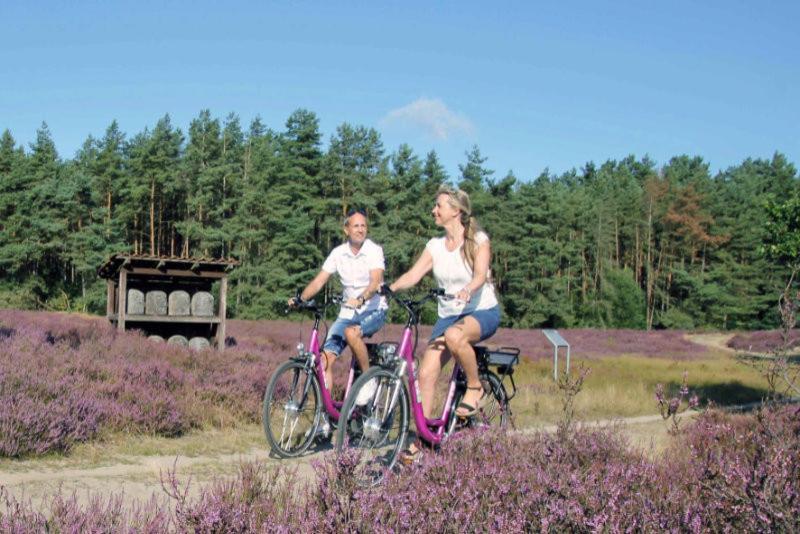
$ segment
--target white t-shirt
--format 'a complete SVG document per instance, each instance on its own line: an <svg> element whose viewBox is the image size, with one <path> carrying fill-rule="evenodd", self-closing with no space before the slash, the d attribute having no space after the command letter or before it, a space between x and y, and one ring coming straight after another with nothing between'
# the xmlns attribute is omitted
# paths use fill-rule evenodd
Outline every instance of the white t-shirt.
<svg viewBox="0 0 800 534"><path fill-rule="evenodd" d="M348 241L334 248L329 255L322 266L322 270L330 274L338 274L340 280L343 287L343 293L342 297L345 301L360 296L370 283L370 271L376 269L385 270L385 265L382 247L367 238L356 255L352 251ZM359 313L388 308L385 297L376 293L357 310ZM353 309L342 307L339 316L349 318L353 316Z"/></svg>
<svg viewBox="0 0 800 534"><path fill-rule="evenodd" d="M439 287L444 289L447 294L456 294L471 282L473 273L462 256L461 251L463 244L453 251L448 251L445 245L445 237L432 238L425 246L433 258L433 275ZM478 290L474 292L469 303L454 299L448 300L440 299L438 305L438 316L447 317L492 308L498 304L493 285L487 280ZM475 236L475 240L478 246L489 239L485 232L478 232Z"/></svg>

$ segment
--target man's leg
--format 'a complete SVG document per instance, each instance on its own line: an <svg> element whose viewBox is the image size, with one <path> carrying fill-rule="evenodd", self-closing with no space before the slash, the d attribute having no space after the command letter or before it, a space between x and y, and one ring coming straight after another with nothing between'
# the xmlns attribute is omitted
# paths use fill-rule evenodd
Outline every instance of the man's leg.
<svg viewBox="0 0 800 534"><path fill-rule="evenodd" d="M356 360L358 365L362 372L366 372L369 367L368 351L365 342L363 341L361 329L359 325L353 325L345 328L345 338Z"/></svg>
<svg viewBox="0 0 800 534"><path fill-rule="evenodd" d="M327 389L332 392L333 386L333 372L332 370L333 364L346 345L344 337L344 331L350 323L347 319L339 319L335 320L329 329L327 339L321 351L321 357Z"/></svg>
<svg viewBox="0 0 800 534"><path fill-rule="evenodd" d="M332 370L333 364L337 360L337 355L331 351L323 350L321 355L322 355L324 374L325 379L326 383L325 385L328 390L332 392L333 384L333 372Z"/></svg>

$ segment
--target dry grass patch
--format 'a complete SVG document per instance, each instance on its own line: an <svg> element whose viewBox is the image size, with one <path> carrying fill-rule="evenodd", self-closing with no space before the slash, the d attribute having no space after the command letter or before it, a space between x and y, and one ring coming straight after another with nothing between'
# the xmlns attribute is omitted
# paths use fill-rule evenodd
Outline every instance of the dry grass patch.
<svg viewBox="0 0 800 534"><path fill-rule="evenodd" d="M710 402L720 405L734 405L761 400L768 391L767 383L757 370L730 355L714 353L707 358L695 360L675 360L663 358L644 358L634 355L628 355L583 361L579 359L572 360L572 374L582 365L590 369L582 391L575 400L576 416L582 420L589 420L630 417L657 413L654 391L657 384L662 382L670 392L680 386L683 372L688 372L689 389L698 394L703 405ZM514 374L519 390L512 403L518 427L550 424L559 420L562 412L561 395L553 378L552 361L524 361Z"/></svg>

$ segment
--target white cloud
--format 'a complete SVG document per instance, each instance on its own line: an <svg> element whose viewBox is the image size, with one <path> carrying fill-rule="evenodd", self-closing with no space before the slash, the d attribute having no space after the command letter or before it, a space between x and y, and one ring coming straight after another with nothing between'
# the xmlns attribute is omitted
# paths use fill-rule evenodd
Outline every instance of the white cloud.
<svg viewBox="0 0 800 534"><path fill-rule="evenodd" d="M475 125L465 116L451 110L439 99L431 99L422 97L405 106L389 111L381 120L381 126L401 125L418 127L434 138L440 140L446 140L452 136L460 134L471 136L475 133Z"/></svg>

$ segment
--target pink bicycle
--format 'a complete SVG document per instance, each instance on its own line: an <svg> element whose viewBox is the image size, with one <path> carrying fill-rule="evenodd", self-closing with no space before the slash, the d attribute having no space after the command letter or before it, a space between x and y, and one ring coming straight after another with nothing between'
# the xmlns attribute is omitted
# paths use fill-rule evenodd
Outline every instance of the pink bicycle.
<svg viewBox="0 0 800 534"><path fill-rule="evenodd" d="M320 350L324 342L319 336L319 327L327 305L318 305L313 301L301 301L298 296L295 310L313 312L314 322L307 348L300 342L297 348L297 354L276 369L267 386L263 400L262 421L266 437L274 454L283 458L296 457L304 453L318 436L328 440L332 431L324 428L326 424L334 425L338 422L343 402L334 400L330 389L331 385L326 384ZM345 399L360 371L353 357L345 388ZM379 345L367 343L371 364L380 362L381 349ZM328 304L341 303L341 299L335 299Z"/></svg>
<svg viewBox="0 0 800 534"><path fill-rule="evenodd" d="M381 291L406 309L408 317L399 348L394 343L385 349L382 361L362 375L354 382L341 411L341 422L337 432L336 447L339 454L348 449L353 450L357 458L356 476L362 484L374 484L381 480L386 471L394 467L400 452L404 447L409 430L409 409L413 414L417 436L432 445L438 445L449 435L461 428L489 425L504 426L510 421L511 411L509 402L517 392L513 377L514 366L519 362L519 349L507 347L494 350L481 346L475 347L480 376L484 389L492 394L492 400L477 415L467 418L460 418L455 415L455 409L466 391L466 378L460 366L455 364L440 418L426 418L423 413L415 368L414 354L418 341L419 314L424 303L435 298L452 298L440 290L432 290L424 297L417 301L401 299L384 285ZM360 405L356 403L360 389L371 382L376 385L374 394L366 404ZM510 378L512 393L508 394L504 385L505 378ZM407 383L402 380L407 374Z"/></svg>

